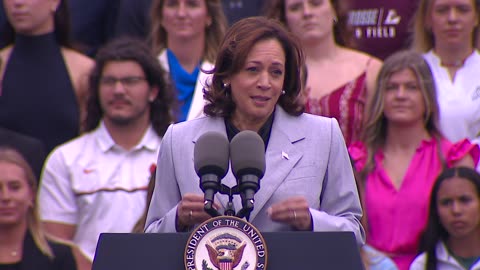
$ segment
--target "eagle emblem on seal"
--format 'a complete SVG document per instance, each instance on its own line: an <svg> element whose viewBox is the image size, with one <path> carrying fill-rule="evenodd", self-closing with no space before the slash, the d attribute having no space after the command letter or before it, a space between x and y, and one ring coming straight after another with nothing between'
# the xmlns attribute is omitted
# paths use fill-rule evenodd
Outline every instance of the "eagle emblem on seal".
<svg viewBox="0 0 480 270"><path fill-rule="evenodd" d="M246 246L246 243L236 236L229 233L225 233L215 237L210 241L205 244L207 249L210 261L217 269L222 270L231 270L238 266L242 259L243 253Z"/></svg>

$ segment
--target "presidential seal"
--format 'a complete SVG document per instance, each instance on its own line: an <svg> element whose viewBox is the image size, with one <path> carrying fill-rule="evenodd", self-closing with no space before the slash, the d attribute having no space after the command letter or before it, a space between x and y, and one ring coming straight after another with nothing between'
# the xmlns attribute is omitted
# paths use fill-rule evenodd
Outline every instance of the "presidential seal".
<svg viewBox="0 0 480 270"><path fill-rule="evenodd" d="M266 269L267 263L267 248L264 240L259 231L250 223L242 219L231 216L220 216L208 220L197 227L190 236L187 242L184 255L185 269L190 270L251 270Z"/></svg>

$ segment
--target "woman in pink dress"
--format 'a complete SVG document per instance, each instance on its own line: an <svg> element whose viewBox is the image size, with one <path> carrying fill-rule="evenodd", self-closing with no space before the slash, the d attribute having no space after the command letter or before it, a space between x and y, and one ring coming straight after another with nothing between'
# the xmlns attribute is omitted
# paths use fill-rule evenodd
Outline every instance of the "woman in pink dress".
<svg viewBox="0 0 480 270"><path fill-rule="evenodd" d="M452 143L443 137L438 128L438 108L434 83L429 67L420 54L410 51L400 51L387 58L380 72L365 128L363 143L355 143L350 146L349 150L360 176L360 188L365 205L364 214L368 225L365 229L367 233L367 243L391 257L401 270L406 270L417 255L420 236L426 225L427 220L429 195L435 179L443 168L461 165L473 168L478 158L480 150L466 139L456 143Z"/></svg>
<svg viewBox="0 0 480 270"><path fill-rule="evenodd" d="M301 0L270 0L265 7L267 17L278 19L286 25L300 40L306 56L306 64L309 76L306 84L307 96L306 112L313 114L337 118L347 145L359 139L368 102L373 92L376 77L381 66L381 60L365 53L351 49L351 36L347 28L347 19L346 0L329 0L323 1Z"/></svg>

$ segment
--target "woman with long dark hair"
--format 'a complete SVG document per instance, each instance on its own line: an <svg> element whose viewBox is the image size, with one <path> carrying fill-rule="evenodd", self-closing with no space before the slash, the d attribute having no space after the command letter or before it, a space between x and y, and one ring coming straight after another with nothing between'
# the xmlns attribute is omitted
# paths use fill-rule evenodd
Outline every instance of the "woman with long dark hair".
<svg viewBox="0 0 480 270"><path fill-rule="evenodd" d="M480 269L480 176L474 169L463 167L457 167L448 169L442 172L437 179L433 187L430 199L428 222L426 230L424 234L423 253L415 259L409 270L457 270L469 269L476 270Z"/></svg>

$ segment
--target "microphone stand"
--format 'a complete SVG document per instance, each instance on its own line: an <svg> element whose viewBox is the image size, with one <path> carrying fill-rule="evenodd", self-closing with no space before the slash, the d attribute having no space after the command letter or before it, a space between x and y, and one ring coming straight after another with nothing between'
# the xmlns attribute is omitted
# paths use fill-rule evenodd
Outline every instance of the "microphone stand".
<svg viewBox="0 0 480 270"><path fill-rule="evenodd" d="M222 183L219 190L217 191L221 194L228 195L229 199L229 200L225 209L224 215L229 216L235 216L235 210L233 202L233 195L238 194L240 194L236 185L234 188L231 188L223 184ZM207 200L204 203L204 210L212 217L216 217L221 215L213 206L212 202Z"/></svg>
<svg viewBox="0 0 480 270"><path fill-rule="evenodd" d="M229 199L224 214L227 216L234 216L235 214L235 208L233 202L233 195L235 194L239 194L235 192L238 190L237 186L231 188L223 184L222 185L220 191L221 194L228 195Z"/></svg>
<svg viewBox="0 0 480 270"><path fill-rule="evenodd" d="M242 197L242 203L243 207L237 214L233 202L233 195L242 195L240 191L239 186L237 185L231 188L223 184L218 191L220 194L227 195L229 199L224 212L224 216L235 216L239 218L245 217L248 222L249 220L250 214L254 207L254 199L244 201ZM213 206L211 201L205 201L204 210L212 217L216 217L221 215Z"/></svg>

